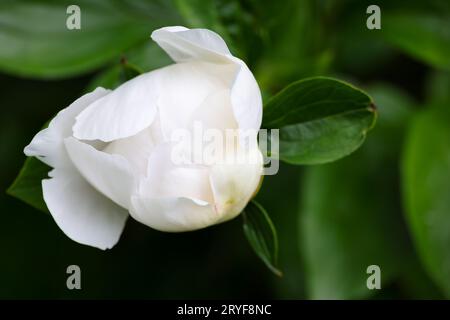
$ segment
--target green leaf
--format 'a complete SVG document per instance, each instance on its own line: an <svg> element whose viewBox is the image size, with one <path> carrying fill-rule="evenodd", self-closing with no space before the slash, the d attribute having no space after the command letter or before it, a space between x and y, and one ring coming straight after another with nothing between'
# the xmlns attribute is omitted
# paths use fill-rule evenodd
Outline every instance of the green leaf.
<svg viewBox="0 0 450 320"><path fill-rule="evenodd" d="M140 68L135 65L131 63L124 57L121 59L120 68L121 72L119 78L120 78L120 82L123 83L132 79L142 74L143 74L143 72Z"/></svg>
<svg viewBox="0 0 450 320"><path fill-rule="evenodd" d="M81 0L76 3L81 9L81 30L67 30L66 21L69 16L66 12L67 7L73 3L65 0L57 2L48 0L28 1L13 1L7 0L0 3L0 43L5 44L0 47L0 70L17 75L47 78L65 77L90 71L115 58L118 60L123 52L131 47L143 42L150 41L149 37L152 30L165 25L175 24L180 21L174 8L161 1L144 1L140 2L99 0L95 1Z"/></svg>
<svg viewBox="0 0 450 320"><path fill-rule="evenodd" d="M28 157L25 162L19 174L11 186L8 188L7 193L44 212L49 212L43 199L42 186L42 180L48 178L48 172L52 169L50 167L34 157Z"/></svg>
<svg viewBox="0 0 450 320"><path fill-rule="evenodd" d="M424 10L421 11L409 12L403 8L401 10L388 12L382 17L382 35L391 43L397 46L407 53L436 67L450 70L450 14L449 10L442 10L439 12L427 12Z"/></svg>
<svg viewBox="0 0 450 320"><path fill-rule="evenodd" d="M277 268L278 246L278 242L276 230L269 216L263 207L255 201L251 201L244 210L243 213L244 224L243 225L244 233L251 246L260 259L264 262L271 271L278 276L282 275L281 271Z"/></svg>
<svg viewBox="0 0 450 320"><path fill-rule="evenodd" d="M146 72L172 64L173 62L166 52L161 48L153 41L148 41L139 46L135 47L130 50L125 52L123 56L125 57L128 62L139 68L142 72Z"/></svg>
<svg viewBox="0 0 450 320"><path fill-rule="evenodd" d="M139 73L147 72L169 65L171 61L167 54L153 42L149 41L124 53L122 57L127 62L126 67L130 66L133 70L132 74L136 75ZM100 86L109 89L114 89L126 80L127 77L124 77L124 66L118 58L115 64L100 73L90 82L85 91L89 92Z"/></svg>
<svg viewBox="0 0 450 320"><path fill-rule="evenodd" d="M372 99L364 92L342 81L324 77L316 77L295 82L287 87L271 99L264 107L263 128L280 128L280 134L279 155L274 154L287 163L299 164L319 164L337 160L355 151L363 142L367 133L374 125L376 117L376 112Z"/></svg>
<svg viewBox="0 0 450 320"><path fill-rule="evenodd" d="M398 190L399 175L397 162L402 143L402 133L410 115L411 100L401 92L385 86L377 86L369 91L377 100L380 112L380 118L377 126L367 140L365 146L347 158L335 163L307 168L302 187L302 205L300 219L300 246L305 262L307 292L310 297L316 299L358 299L365 298L375 293L366 287L367 267L371 265L379 265L382 273L382 289L406 268L412 269L407 260L412 249L407 244L407 231L403 226Z"/></svg>
<svg viewBox="0 0 450 320"><path fill-rule="evenodd" d="M114 89L118 87L121 83L121 75L122 69L120 65L115 65L115 66L108 68L100 73L92 79L85 89L85 94L94 90L98 87L101 87L109 89Z"/></svg>
<svg viewBox="0 0 450 320"><path fill-rule="evenodd" d="M402 168L403 172L403 189L407 220L419 254L430 276L449 298L450 296L450 200L449 194L450 190L450 112L442 108L432 108L417 114L409 130L403 156Z"/></svg>

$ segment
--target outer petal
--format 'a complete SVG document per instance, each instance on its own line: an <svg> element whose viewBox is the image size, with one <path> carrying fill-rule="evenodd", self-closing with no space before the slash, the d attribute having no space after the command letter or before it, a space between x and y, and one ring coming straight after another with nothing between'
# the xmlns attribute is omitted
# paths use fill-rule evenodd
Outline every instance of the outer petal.
<svg viewBox="0 0 450 320"><path fill-rule="evenodd" d="M104 195L119 205L125 208L129 207L130 198L136 187L135 173L131 165L123 156L115 154L109 154L95 149L95 148L72 137L65 139L65 145L70 158L75 166L84 178L96 189Z"/></svg>
<svg viewBox="0 0 450 320"><path fill-rule="evenodd" d="M210 180L214 197L215 209L221 217L220 222L229 220L237 216L244 208L256 190L260 181L263 169L263 161L261 153L257 147L247 152L241 150L241 153L228 156L224 163L214 165L211 169Z"/></svg>
<svg viewBox="0 0 450 320"><path fill-rule="evenodd" d="M99 140L107 142L132 136L151 125L157 111L157 102L160 90L159 81L160 72L165 69L162 69L141 75L123 84L109 94L93 103L76 117L76 122L73 128L73 134L77 139L84 140Z"/></svg>
<svg viewBox="0 0 450 320"><path fill-rule="evenodd" d="M217 216L212 208L210 204L197 202L191 199L185 198L156 198L146 197L146 198L134 196L132 199L132 206L129 213L138 221L151 227L157 230L168 232L179 232L197 230L214 224L218 221Z"/></svg>
<svg viewBox="0 0 450 320"><path fill-rule="evenodd" d="M171 232L195 230L215 223L219 218L209 203L214 200L209 182L209 169L201 166L178 166L174 164L171 158L173 146L168 143L155 147L148 164L148 176L140 185L139 193L132 197L130 213L136 220L158 230Z"/></svg>
<svg viewBox="0 0 450 320"><path fill-rule="evenodd" d="M234 115L239 125L239 128L246 130L248 129L259 130L262 120L262 99L259 87L253 75L244 62L236 58L233 59L240 67L231 89L231 98Z"/></svg>
<svg viewBox="0 0 450 320"><path fill-rule="evenodd" d="M128 214L125 209L121 208L99 193L84 180L74 168L66 168L52 170L50 174L52 179L43 180L42 184L44 199L56 223L68 237L77 242L99 248L104 250L113 247L117 242L123 230Z"/></svg>
<svg viewBox="0 0 450 320"><path fill-rule="evenodd" d="M156 41L168 54L175 62L198 61L209 61L217 63L230 63L236 65L234 82L231 83L231 100L235 117L241 129L250 129L259 130L262 119L262 100L260 90L253 75L246 65L243 61L231 55L225 43L221 37L212 31L204 29L189 29L182 27L167 27L156 30L152 33L152 39Z"/></svg>
<svg viewBox="0 0 450 320"><path fill-rule="evenodd" d="M159 110L162 130L167 137L172 130L185 127L192 113L210 95L217 91L222 91L228 88L232 82L236 67L232 64L217 64L201 61L194 61L187 63L182 63L169 66L138 77L126 83L108 95L92 104L78 116L74 128L74 136L79 139L109 141L131 137L137 134L151 125L155 118L157 110Z"/></svg>
<svg viewBox="0 0 450 320"><path fill-rule="evenodd" d="M173 160L173 155L174 145L167 143L156 146L148 162L147 178L141 181L139 193L144 196L167 198L168 197L183 197L206 202L212 202L213 197L209 181L209 168L197 165L176 165Z"/></svg>
<svg viewBox="0 0 450 320"><path fill-rule="evenodd" d="M199 60L217 62L226 61L225 56L232 56L225 42L219 35L207 29L189 29L179 26L174 27L166 27L155 30L150 37L162 48L163 48L172 59L177 62L184 62L194 60Z"/></svg>
<svg viewBox="0 0 450 320"><path fill-rule="evenodd" d="M111 91L101 88L97 88L96 90L81 97L74 102L68 107L60 111L50 122L47 128L40 131L33 139L29 145L25 147L24 152L27 156L35 156L45 163L53 167L64 167L68 165L71 166L71 162L67 157L63 139L72 135L72 127L75 121L75 117L89 105L95 101L109 93Z"/></svg>

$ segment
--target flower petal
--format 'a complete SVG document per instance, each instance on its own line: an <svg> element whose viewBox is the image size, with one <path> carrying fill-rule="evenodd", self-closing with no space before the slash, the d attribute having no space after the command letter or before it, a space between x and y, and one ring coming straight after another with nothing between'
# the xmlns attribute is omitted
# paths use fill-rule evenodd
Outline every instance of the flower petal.
<svg viewBox="0 0 450 320"><path fill-rule="evenodd" d="M223 39L217 34L209 30L203 29L189 29L182 27L167 27L156 30L152 33L152 39L158 43L168 54L175 62L198 61L208 61L220 64L232 64L236 66L234 80L230 85L231 91L231 100L235 117L241 129L250 129L259 130L262 119L262 100L260 90L254 76L243 61L231 55Z"/></svg>
<svg viewBox="0 0 450 320"><path fill-rule="evenodd" d="M235 119L232 108L230 98L230 92L227 88L222 90L218 90L207 96L199 107L191 114L189 122L192 123L190 129L193 130L194 123L201 123L204 130L213 129L221 130L223 133L227 129L238 129L238 125Z"/></svg>
<svg viewBox="0 0 450 320"><path fill-rule="evenodd" d="M127 159L134 168L134 171L139 172L140 175L145 176L147 171L147 164L151 153L155 146L163 142L162 134L160 131L159 120L155 120L150 127L145 129L137 134L131 137L116 140L108 144L102 151L111 154L117 154L122 156Z"/></svg>
<svg viewBox="0 0 450 320"><path fill-rule="evenodd" d="M220 222L226 221L231 219L238 215L244 208L253 195L257 188L260 181L263 170L263 162L262 155L258 148L254 148L248 151L241 150L233 155L229 154L223 163L217 164L211 167L210 181L214 197L215 209L221 217Z"/></svg>
<svg viewBox="0 0 450 320"><path fill-rule="evenodd" d="M171 58L176 62L184 62L194 60L199 60L216 62L226 60L226 56L232 56L224 40L217 34L212 31L205 29L188 29L184 27L177 26L175 27L166 27L155 30L152 34L151 37L160 47L164 49Z"/></svg>
<svg viewBox="0 0 450 320"><path fill-rule="evenodd" d="M45 179L42 183L44 199L52 216L57 224L66 235L73 240L82 244L88 245L105 250L113 247L118 241L123 230L128 214L126 210L118 206L102 195L86 182L84 178L73 168L58 168L50 172L51 179Z"/></svg>
<svg viewBox="0 0 450 320"><path fill-rule="evenodd" d="M199 61L176 64L165 68L161 70L160 83L161 90L158 102L162 130L166 138L169 139L173 131L183 128L188 128L191 120L192 115L210 96L228 89L234 75L234 65L222 65ZM216 110L216 105L208 105L212 110Z"/></svg>
<svg viewBox="0 0 450 320"><path fill-rule="evenodd" d="M118 139L130 137L150 126L154 119L157 109L157 102L160 89L158 80L162 69L140 75L123 84L109 94L94 102L76 117L76 122L73 128L73 134L77 139L84 140L100 140L105 142L109 142Z"/></svg>
<svg viewBox="0 0 450 320"><path fill-rule="evenodd" d="M240 129L246 130L250 129L255 130L259 130L262 120L262 99L259 87L253 75L244 62L236 58L232 58L240 67L231 89L231 100L233 108L233 112Z"/></svg>
<svg viewBox="0 0 450 320"><path fill-rule="evenodd" d="M166 143L156 147L152 153L148 165L148 177L142 181L138 193L132 197L130 212L133 218L155 229L163 231L176 232L199 229L215 223L219 218L209 203L214 200L209 182L209 168L201 166L188 165L175 165L172 158L173 145Z"/></svg>
<svg viewBox="0 0 450 320"><path fill-rule="evenodd" d="M43 162L53 167L63 167L68 165L71 166L71 162L67 157L66 151L64 145L64 139L72 135L72 127L75 121L75 117L88 106L95 101L109 93L111 91L102 88L98 88L90 93L84 95L75 101L68 107L60 111L50 122L47 128L43 129L34 137L29 145L25 147L24 152L27 156L36 156Z"/></svg>
<svg viewBox="0 0 450 320"><path fill-rule="evenodd" d="M119 205L125 208L129 208L130 198L135 191L136 186L135 173L132 166L123 156L115 154L109 154L95 149L95 148L72 137L65 138L65 145L70 158L75 166L84 178L96 189L104 195Z"/></svg>
<svg viewBox="0 0 450 320"><path fill-rule="evenodd" d="M133 196L131 201L132 205L130 211L131 216L138 221L157 230L168 232L180 232L196 230L215 224L218 219L211 205L186 198L158 198Z"/></svg>
<svg viewBox="0 0 450 320"><path fill-rule="evenodd" d="M165 198L170 197L183 197L212 203L213 197L209 181L209 168L197 165L176 165L173 157L174 147L172 144L166 143L159 145L154 149L148 162L147 178L141 181L139 192L142 195Z"/></svg>

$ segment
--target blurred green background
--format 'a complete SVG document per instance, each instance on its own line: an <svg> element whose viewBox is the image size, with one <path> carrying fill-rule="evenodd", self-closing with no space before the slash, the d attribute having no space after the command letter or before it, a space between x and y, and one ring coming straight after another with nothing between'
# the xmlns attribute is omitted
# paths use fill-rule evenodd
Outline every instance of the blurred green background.
<svg viewBox="0 0 450 320"><path fill-rule="evenodd" d="M154 28L170 25L209 28L219 33L227 42L233 54L243 59L255 74L266 99L294 80L317 75L327 75L346 80L364 89L374 98L379 114L377 126L369 135L363 147L345 159L323 166L303 167L281 164L278 175L266 177L257 198L267 209L277 229L280 242L280 267L285 275L281 278L272 275L251 250L243 234L241 218L196 232L172 234L155 231L130 219L117 246L105 252L75 243L66 237L49 216L4 193L0 193L0 298L248 298L423 299L450 298L450 2L435 0L422 1L300 0L132 1L65 1L39 0L35 1L3 0L0 4L0 144L1 190L6 190L15 178L25 159L23 148L48 119L85 92L97 86L112 88L123 82L125 70L120 63L121 58L145 71L169 64L170 60L148 37ZM66 287L66 266L78 264L82 271L82 290L69 291ZM366 267L373 264L381 267L382 290L368 290ZM76 3L81 9L81 30L68 30L66 7ZM368 30L366 7L376 3L381 9L381 30Z"/></svg>

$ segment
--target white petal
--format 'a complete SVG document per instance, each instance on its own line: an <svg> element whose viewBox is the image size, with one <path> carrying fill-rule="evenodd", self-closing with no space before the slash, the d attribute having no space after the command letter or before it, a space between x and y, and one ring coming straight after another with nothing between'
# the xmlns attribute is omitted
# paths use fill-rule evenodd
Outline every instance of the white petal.
<svg viewBox="0 0 450 320"><path fill-rule="evenodd" d="M234 116L230 98L230 92L228 88L223 90L218 90L207 96L203 102L192 114L189 121L192 126L196 123L201 123L204 130L209 129L217 129L223 132L227 129L238 129L238 125Z"/></svg>
<svg viewBox="0 0 450 320"><path fill-rule="evenodd" d="M211 205L185 198L165 198L137 197L132 197L132 206L130 210L131 216L138 221L151 227L157 230L168 232L179 232L197 230L214 224L218 221L217 216L211 206Z"/></svg>
<svg viewBox="0 0 450 320"><path fill-rule="evenodd" d="M167 198L168 197L181 197L199 200L205 202L212 202L213 197L209 181L209 168L203 166L189 165L176 165L173 160L173 145L166 143L157 146L153 151L148 162L147 178L141 181L139 193L144 196Z"/></svg>
<svg viewBox="0 0 450 320"><path fill-rule="evenodd" d="M113 247L119 239L124 227L128 214L125 209L121 208L99 193L84 180L74 168L66 168L62 169L58 168L50 172L51 179L46 179L42 181L43 193L44 199L52 216L57 224L66 235L73 240L82 244L88 245L105 250Z"/></svg>
<svg viewBox="0 0 450 320"><path fill-rule="evenodd" d="M238 215L244 208L256 190L260 181L263 169L261 152L256 147L248 152L242 150L238 153L232 155L228 155L224 162L213 166L212 165L210 177L211 185L214 197L215 209L221 217L220 222L231 219Z"/></svg>
<svg viewBox="0 0 450 320"><path fill-rule="evenodd" d="M149 165L149 170L154 170L157 174L147 180L140 189L140 193L133 196L131 202L130 214L135 219L157 230L172 232L178 232L194 230L204 228L233 218L241 212L248 202L259 184L262 172L262 157L259 150L255 149L250 152L251 161L234 163L217 164L212 167L209 176L211 191L205 186L203 173L188 170L173 171L176 175L166 168L171 161L165 160L163 155L158 156L159 161L154 160ZM166 150L160 154L168 154ZM212 192L212 201L211 196L208 192Z"/></svg>
<svg viewBox="0 0 450 320"><path fill-rule="evenodd" d="M182 128L188 128L192 115L210 96L228 89L234 77L234 65L224 65L198 61L194 62L176 64L161 70L161 75L159 79L161 90L158 103L161 121L161 126L166 138L170 138L172 131ZM213 112L217 109L215 105L208 105Z"/></svg>
<svg viewBox="0 0 450 320"><path fill-rule="evenodd" d="M156 30L152 34L152 39L158 43L176 62L195 61L208 61L220 64L232 64L236 66L234 80L230 85L231 91L231 100L233 107L234 115L241 129L250 129L259 130L262 119L262 100L260 90L253 75L246 65L243 61L231 55L225 43L221 37L212 31L204 29L189 29L182 27L168 27Z"/></svg>
<svg viewBox="0 0 450 320"><path fill-rule="evenodd" d="M253 75L244 62L234 57L234 61L240 66L240 68L236 75L231 91L231 99L234 115L239 125L239 128L245 130L250 129L255 130L259 130L262 120L262 99L259 87Z"/></svg>
<svg viewBox="0 0 450 320"><path fill-rule="evenodd" d="M115 154L109 154L95 149L95 148L72 137L65 138L65 145L70 158L75 166L81 174L90 184L104 195L119 205L125 208L129 208L130 198L135 191L136 186L135 173L131 165L123 156Z"/></svg>
<svg viewBox="0 0 450 320"><path fill-rule="evenodd" d="M163 142L162 133L159 125L159 121L155 120L150 127L131 137L116 140L108 144L102 151L111 154L116 154L121 155L128 160L135 170L133 171L139 172L140 175L145 176L147 172L147 164L151 153L155 146Z"/></svg>
<svg viewBox="0 0 450 320"><path fill-rule="evenodd" d="M158 95L160 91L159 82L160 69L152 72L141 75L123 84L109 94L93 103L77 116L75 125L73 127L73 133L76 138L82 140L98 140L109 142L118 139L130 137L150 126L154 119L157 109L157 105Z"/></svg>
<svg viewBox="0 0 450 320"><path fill-rule="evenodd" d="M214 201L209 180L209 169L201 166L179 166L174 164L171 158L172 145L164 144L155 147L148 164L148 177L141 182L139 193L132 197L130 213L135 219L157 230L174 232L194 230L208 226L217 222L220 217L215 213L209 202Z"/></svg>
<svg viewBox="0 0 450 320"><path fill-rule="evenodd" d="M90 104L109 93L110 91L102 88L98 88L90 93L84 95L71 104L70 106L60 111L50 122L47 128L40 131L33 139L29 145L25 147L24 152L27 156L35 156L45 163L53 167L71 166L70 160L68 160L64 145L63 139L72 135L72 127L75 121L75 117Z"/></svg>
<svg viewBox="0 0 450 320"><path fill-rule="evenodd" d="M205 29L188 29L184 27L166 27L153 31L151 38L158 43L159 46L163 48L172 59L177 62L182 62L194 60L212 61L214 62L223 61L225 57L231 55L227 46L223 39L217 34L212 31Z"/></svg>

